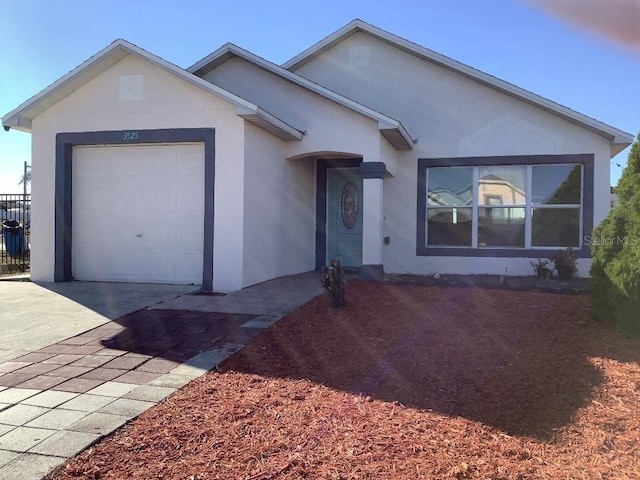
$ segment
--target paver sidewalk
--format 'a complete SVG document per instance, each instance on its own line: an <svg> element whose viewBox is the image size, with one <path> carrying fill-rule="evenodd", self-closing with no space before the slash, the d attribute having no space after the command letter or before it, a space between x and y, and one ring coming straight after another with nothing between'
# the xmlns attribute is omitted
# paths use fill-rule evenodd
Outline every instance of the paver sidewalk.
<svg viewBox="0 0 640 480"><path fill-rule="evenodd" d="M172 309L209 312L225 312L263 315L281 317L306 303L312 298L324 292L320 282L321 276L318 272L308 272L303 274L291 275L264 282L225 296L185 295L155 304L150 308L157 309Z"/></svg>
<svg viewBox="0 0 640 480"><path fill-rule="evenodd" d="M22 356L0 364L0 480L39 480L52 469L161 401L176 390L211 369L244 346L253 337L295 308L322 292L318 274L312 273L278 279L225 296L184 295L159 306L138 311ZM186 310L196 303L200 311Z"/></svg>

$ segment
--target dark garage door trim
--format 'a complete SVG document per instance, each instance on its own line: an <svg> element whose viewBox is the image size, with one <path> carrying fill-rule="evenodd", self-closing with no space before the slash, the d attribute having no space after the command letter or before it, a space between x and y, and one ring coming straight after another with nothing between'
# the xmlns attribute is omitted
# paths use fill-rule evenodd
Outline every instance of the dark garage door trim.
<svg viewBox="0 0 640 480"><path fill-rule="evenodd" d="M73 280L71 256L72 248L72 183L73 147L95 145L119 145L173 143L204 143L204 192L205 190L203 269L202 290L211 291L213 286L214 196L215 164L215 128L185 128L174 129L134 130L64 133L56 134L55 195L55 255L54 278L55 282L65 282Z"/></svg>

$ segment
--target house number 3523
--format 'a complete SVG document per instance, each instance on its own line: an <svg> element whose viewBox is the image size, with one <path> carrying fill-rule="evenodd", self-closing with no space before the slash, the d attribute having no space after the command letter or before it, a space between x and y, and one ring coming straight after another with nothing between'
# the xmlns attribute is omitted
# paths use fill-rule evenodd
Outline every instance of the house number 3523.
<svg viewBox="0 0 640 480"><path fill-rule="evenodd" d="M125 141L138 140L139 138L139 132L135 131L125 131L123 134L123 140Z"/></svg>

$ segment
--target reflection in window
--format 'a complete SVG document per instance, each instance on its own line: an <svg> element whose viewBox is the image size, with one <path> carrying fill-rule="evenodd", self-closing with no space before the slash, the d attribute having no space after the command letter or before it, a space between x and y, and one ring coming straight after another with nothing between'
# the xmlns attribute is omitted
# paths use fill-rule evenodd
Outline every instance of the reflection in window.
<svg viewBox="0 0 640 480"><path fill-rule="evenodd" d="M525 166L493 166L479 168L479 175L478 196L480 205L525 205Z"/></svg>
<svg viewBox="0 0 640 480"><path fill-rule="evenodd" d="M583 191L583 166L578 164L536 164L532 165L510 165L443 167L426 168L427 199L426 246L440 246L534 248L581 247L583 211L582 201Z"/></svg>
<svg viewBox="0 0 640 480"><path fill-rule="evenodd" d="M445 167L443 168L435 168L429 169L427 173L428 197L428 206L437 206L466 205L472 203L473 172L473 168L461 167Z"/></svg>
<svg viewBox="0 0 640 480"><path fill-rule="evenodd" d="M538 206L532 210L532 246L551 246L564 247L569 246L580 247L580 224L582 188L582 165L534 165L532 169L532 204ZM569 208L557 208L557 204Z"/></svg>
<svg viewBox="0 0 640 480"><path fill-rule="evenodd" d="M525 208L483 208L478 208L478 246L483 247L487 246L496 247L524 247L525 219Z"/></svg>
<svg viewBox="0 0 640 480"><path fill-rule="evenodd" d="M486 205L502 205L504 204L503 200L504 200L502 196L500 195L485 194L484 196L484 200L483 204Z"/></svg>
<svg viewBox="0 0 640 480"><path fill-rule="evenodd" d="M532 167L532 204L580 204L581 200L582 174L582 167L579 165L536 165Z"/></svg>
<svg viewBox="0 0 640 480"><path fill-rule="evenodd" d="M532 246L550 246L565 247L569 246L580 247L580 208L534 208L532 218Z"/></svg>
<svg viewBox="0 0 640 480"><path fill-rule="evenodd" d="M427 241L429 245L456 246L471 246L472 236L472 208L430 208L428 211L428 224L427 228L428 236Z"/></svg>
<svg viewBox="0 0 640 480"><path fill-rule="evenodd" d="M472 209L458 207L471 204L473 199L473 167L445 167L429 169L427 173L427 211L427 241L429 245L454 246L472 246Z"/></svg>

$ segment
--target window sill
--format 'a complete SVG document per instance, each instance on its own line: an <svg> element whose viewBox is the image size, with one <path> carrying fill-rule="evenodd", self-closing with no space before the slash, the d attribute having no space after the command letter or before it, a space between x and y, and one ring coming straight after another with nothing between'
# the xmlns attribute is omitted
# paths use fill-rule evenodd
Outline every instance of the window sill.
<svg viewBox="0 0 640 480"><path fill-rule="evenodd" d="M419 256L486 257L521 258L545 258L555 253L559 250L564 250L564 247L536 248L529 249L523 248L504 248L486 247L478 248L456 247L418 247L415 255ZM577 258L591 258L591 253L589 247L584 246L581 248L574 248L573 252Z"/></svg>

